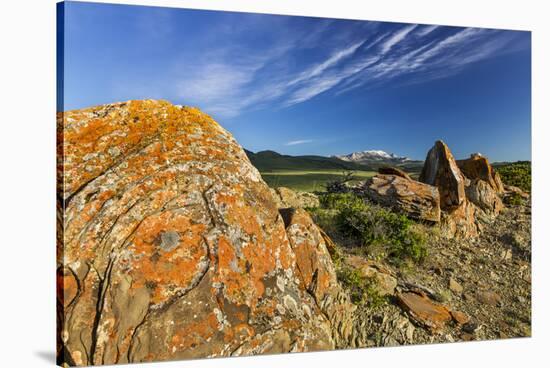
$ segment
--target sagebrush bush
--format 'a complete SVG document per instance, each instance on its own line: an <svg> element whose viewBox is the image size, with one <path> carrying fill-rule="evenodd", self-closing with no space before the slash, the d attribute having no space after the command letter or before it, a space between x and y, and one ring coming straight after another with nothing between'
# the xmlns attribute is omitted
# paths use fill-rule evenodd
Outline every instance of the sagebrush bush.
<svg viewBox="0 0 550 368"><path fill-rule="evenodd" d="M322 207L336 211L334 218L335 225L342 234L359 240L362 246L369 248L382 248L384 253L395 262L409 258L417 262L422 261L427 253L425 245L426 240L422 233L414 229L414 222L405 216L377 206L366 203L363 199L351 193L343 194L328 194L321 197L320 202Z"/></svg>
<svg viewBox="0 0 550 368"><path fill-rule="evenodd" d="M508 205L512 205L515 206L520 205L523 203L523 199L519 193L518 193L513 192L508 195L504 197L504 203Z"/></svg>
<svg viewBox="0 0 550 368"><path fill-rule="evenodd" d="M338 210L344 207L352 205L359 205L364 202L362 199L352 193L330 193L323 195L319 198L321 207L325 209L329 209Z"/></svg>

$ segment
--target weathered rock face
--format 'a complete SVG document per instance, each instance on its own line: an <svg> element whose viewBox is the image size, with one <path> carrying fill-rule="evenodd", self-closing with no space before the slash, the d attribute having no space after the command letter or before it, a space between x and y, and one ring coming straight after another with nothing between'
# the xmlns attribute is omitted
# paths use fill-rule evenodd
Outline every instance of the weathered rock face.
<svg viewBox="0 0 550 368"><path fill-rule="evenodd" d="M315 194L311 193L305 193L293 191L292 189L284 187L278 187L270 189L279 208L310 208L319 207L319 198Z"/></svg>
<svg viewBox="0 0 550 368"><path fill-rule="evenodd" d="M487 215L495 216L499 214L503 207L502 201L495 190L490 185L488 182L480 179L472 179L466 187L466 193L468 200L484 211Z"/></svg>
<svg viewBox="0 0 550 368"><path fill-rule="evenodd" d="M352 332L353 324L353 312L356 308L350 301L348 296L342 289L336 278L336 273L327 246L324 235L313 221L308 213L302 209L288 209L283 211L283 217L287 226L286 229L290 243L296 255L296 262L302 283L313 297L320 308L330 321L332 325L337 327L333 329L333 337L338 348L347 346Z"/></svg>
<svg viewBox="0 0 550 368"><path fill-rule="evenodd" d="M441 207L442 212L441 217L441 224L442 234L448 237L456 237L460 238L469 237L477 237L479 228L476 222L476 207L467 199L465 187L472 182L464 176L458 167L450 150L444 142L438 140L428 154L423 169L420 176L420 181L437 186L439 190Z"/></svg>
<svg viewBox="0 0 550 368"><path fill-rule="evenodd" d="M400 169L393 167L385 166L387 167L381 167L377 170L379 174L389 175L393 175L402 177L409 180L413 179L404 171Z"/></svg>
<svg viewBox="0 0 550 368"><path fill-rule="evenodd" d="M473 238L478 236L481 225L477 220L476 216L477 216L478 209L474 204L467 200L457 207L443 212L442 211L441 222L441 234L449 238L453 237L458 238Z"/></svg>
<svg viewBox="0 0 550 368"><path fill-rule="evenodd" d="M441 208L445 210L456 208L460 206L465 200L464 177L459 169L451 152L445 143L441 141L437 141L430 151L429 151L419 178L421 182L438 187L440 196Z"/></svg>
<svg viewBox="0 0 550 368"><path fill-rule="evenodd" d="M491 188L497 193L504 193L504 188L502 182L498 173L491 166L487 158L478 153L470 155L472 156L468 159L455 161L463 174L468 178L472 180L482 180L488 183Z"/></svg>
<svg viewBox="0 0 550 368"><path fill-rule="evenodd" d="M63 313L60 322L61 362L78 365L102 364L329 349L335 346L330 321L322 302L331 292L334 279L320 238L311 232L315 226L297 219L286 229L270 191L233 137L205 114L194 108L175 106L167 102L146 100L108 105L63 113L58 118L61 135L57 152L66 155L58 169L63 181L59 192L63 233L58 245L58 282ZM308 273L317 269L316 277Z"/></svg>
<svg viewBox="0 0 550 368"><path fill-rule="evenodd" d="M436 187L412 180L407 179L400 176L379 174L366 181L363 190L364 195L375 202L385 206L391 207L398 211L404 212L409 216L413 218L435 222L440 222L440 196Z"/></svg>

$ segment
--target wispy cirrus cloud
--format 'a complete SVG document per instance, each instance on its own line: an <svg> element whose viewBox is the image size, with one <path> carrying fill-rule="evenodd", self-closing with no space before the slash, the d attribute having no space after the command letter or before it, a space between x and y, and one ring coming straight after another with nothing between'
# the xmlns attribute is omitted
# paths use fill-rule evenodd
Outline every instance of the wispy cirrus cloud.
<svg viewBox="0 0 550 368"><path fill-rule="evenodd" d="M300 145L303 144L311 143L314 141L311 139L303 139L299 140L295 140L287 142L283 145L288 146Z"/></svg>
<svg viewBox="0 0 550 368"><path fill-rule="evenodd" d="M237 35L232 28L227 41L209 52L203 52L193 58L186 54L177 66L181 74L177 79L175 92L178 98L200 106L215 114L225 117L235 117L243 112L270 106L288 107L305 102L327 92L343 94L358 88L373 88L406 77L417 82L448 76L458 72L467 65L504 52L513 35L503 31L437 26L383 24L374 22L372 27L361 28L362 22L349 23L338 21L323 22L321 26L315 28L313 23L295 25L292 18L289 24L270 24L266 22L239 25ZM266 45L250 37L254 32L271 41ZM279 33L272 29L285 29Z"/></svg>

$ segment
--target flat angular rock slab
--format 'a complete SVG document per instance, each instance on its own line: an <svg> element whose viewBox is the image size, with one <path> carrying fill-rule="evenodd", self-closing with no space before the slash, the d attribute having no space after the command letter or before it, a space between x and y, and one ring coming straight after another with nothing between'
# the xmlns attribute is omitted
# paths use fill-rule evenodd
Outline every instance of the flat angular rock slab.
<svg viewBox="0 0 550 368"><path fill-rule="evenodd" d="M405 312L415 321L432 332L438 334L445 325L452 320L452 316L449 310L444 306L433 302L426 296L418 293L410 292L405 292L397 294L398 303Z"/></svg>
<svg viewBox="0 0 550 368"><path fill-rule="evenodd" d="M464 185L465 181L463 176L455 161L455 160L448 146L443 141L436 141L435 145L431 148L427 155L419 180L424 183L435 186L439 189L441 208L444 210L455 208L459 206L465 201L466 197Z"/></svg>
<svg viewBox="0 0 550 368"><path fill-rule="evenodd" d="M366 181L362 191L364 195L376 203L387 206L404 213L413 218L427 221L436 222L440 222L440 205L438 189L433 186L416 181L407 179L400 176L379 174Z"/></svg>
<svg viewBox="0 0 550 368"><path fill-rule="evenodd" d="M463 174L468 178L472 180L478 179L487 182L492 189L498 193L504 193L504 187L499 175L490 164L487 158L478 153L474 153L470 158L456 161L458 166Z"/></svg>

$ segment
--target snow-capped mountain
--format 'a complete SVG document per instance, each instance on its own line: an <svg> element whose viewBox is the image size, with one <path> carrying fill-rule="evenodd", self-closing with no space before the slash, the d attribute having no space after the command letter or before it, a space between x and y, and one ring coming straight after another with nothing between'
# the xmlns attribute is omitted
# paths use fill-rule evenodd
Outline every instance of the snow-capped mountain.
<svg viewBox="0 0 550 368"><path fill-rule="evenodd" d="M407 157L395 155L394 153L388 153L382 150L367 150L365 151L356 152L346 155L341 155L333 156L341 160L349 162L353 162L362 164L377 163L404 163L412 160Z"/></svg>

